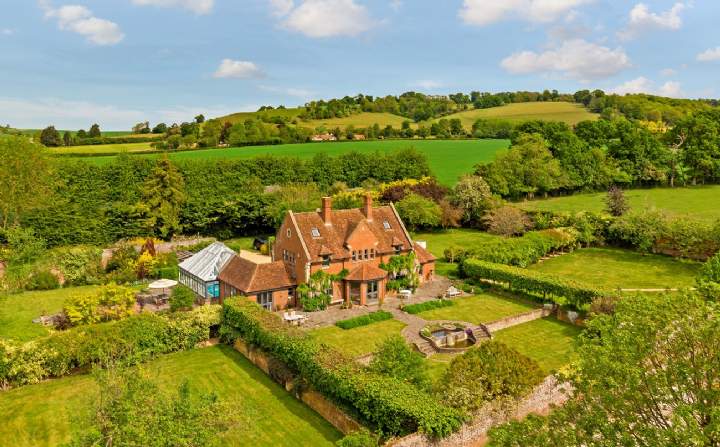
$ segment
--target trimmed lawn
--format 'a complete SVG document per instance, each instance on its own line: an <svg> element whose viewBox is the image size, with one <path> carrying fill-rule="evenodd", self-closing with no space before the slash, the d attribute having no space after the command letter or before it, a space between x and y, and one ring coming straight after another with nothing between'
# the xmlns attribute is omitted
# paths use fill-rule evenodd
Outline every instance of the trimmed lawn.
<svg viewBox="0 0 720 447"><path fill-rule="evenodd" d="M192 388L206 392L216 392L220 398L238 406L242 418L237 427L233 427L224 438L225 445L282 446L332 446L342 435L319 415L292 396L232 348L225 346L219 346L168 355L146 364L145 368L166 386L175 388L186 379ZM89 407L97 392L95 382L87 374L53 380L0 393L0 438L5 446L54 446L69 441L71 419Z"/></svg>
<svg viewBox="0 0 720 447"><path fill-rule="evenodd" d="M556 371L570 363L573 359L575 351L575 340L582 330L581 328L567 323L561 322L551 316L515 326L494 333L494 339L507 345L538 362L540 366L546 374Z"/></svg>
<svg viewBox="0 0 720 447"><path fill-rule="evenodd" d="M335 326L330 326L313 330L309 332L313 338L334 348L354 358L369 354L375 351L378 344L391 335L399 334L406 325L398 320L391 319L356 328L345 330Z"/></svg>
<svg viewBox="0 0 720 447"><path fill-rule="evenodd" d="M620 288L626 289L645 288L680 288L693 286L696 277L702 264L697 262L682 260L666 256L649 254L644 255L635 251L611 248L589 248L576 250L572 253L550 259L528 267L531 269L575 280L593 286L613 289Z"/></svg>
<svg viewBox="0 0 720 447"><path fill-rule="evenodd" d="M442 375L449 366L450 363L455 356L460 354L441 353L437 353L425 359L427 371L433 385L437 384Z"/></svg>
<svg viewBox="0 0 720 447"><path fill-rule="evenodd" d="M53 314L61 311L64 301L69 297L75 294L85 294L97 289L97 286L86 286L82 287L73 287L48 291L26 292L18 294L0 295L0 338L12 339L18 341L27 341L48 335L51 331L45 326L33 323L32 320L43 314Z"/></svg>
<svg viewBox="0 0 720 447"><path fill-rule="evenodd" d="M193 160L229 160L250 158L265 155L297 157L303 159L313 158L317 153L326 153L335 156L354 151L369 154L380 152L390 152L401 149L414 148L427 156L430 169L442 184L453 185L461 175L472 172L475 164L494 160L497 152L509 146L509 140L421 140L390 140L287 144L268 146L252 146L237 148L197 150L189 150L170 153L169 157L174 161ZM78 159L95 164L106 164L112 162L117 156L79 157ZM137 154L139 156L156 158L160 154Z"/></svg>
<svg viewBox="0 0 720 447"><path fill-rule="evenodd" d="M666 188L626 190L625 195L629 202L632 209L636 210L649 209L653 208L663 210L672 215L679 216L686 215L695 219L710 221L720 219L720 206L716 206L720 195L720 185L679 188ZM522 208L530 210L542 210L575 213L582 211L602 212L605 208L605 201L606 193L592 193L523 202L518 204Z"/></svg>
<svg viewBox="0 0 720 447"><path fill-rule="evenodd" d="M423 312L417 315L426 320L453 320L464 321L475 324L491 322L502 318L527 312L536 308L536 306L519 300L514 300L490 293L484 293L484 294L467 297L453 299L455 305Z"/></svg>

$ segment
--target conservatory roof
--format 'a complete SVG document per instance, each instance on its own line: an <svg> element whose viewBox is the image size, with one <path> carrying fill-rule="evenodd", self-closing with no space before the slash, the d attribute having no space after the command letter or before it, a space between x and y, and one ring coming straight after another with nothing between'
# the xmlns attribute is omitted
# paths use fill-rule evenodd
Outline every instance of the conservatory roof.
<svg viewBox="0 0 720 447"><path fill-rule="evenodd" d="M180 270L185 272L205 282L215 280L224 266L236 253L219 241L214 243L203 249L191 257L179 264Z"/></svg>

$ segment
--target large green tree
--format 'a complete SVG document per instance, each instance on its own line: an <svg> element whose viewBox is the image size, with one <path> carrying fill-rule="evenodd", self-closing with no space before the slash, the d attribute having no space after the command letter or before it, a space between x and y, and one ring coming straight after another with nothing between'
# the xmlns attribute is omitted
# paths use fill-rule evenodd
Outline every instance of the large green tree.
<svg viewBox="0 0 720 447"><path fill-rule="evenodd" d="M62 145L62 140L59 132L55 128L54 126L49 126L41 131L40 136L40 143L47 147L56 147Z"/></svg>
<svg viewBox="0 0 720 447"><path fill-rule="evenodd" d="M26 212L39 208L49 201L53 192L54 175L50 160L46 149L40 145L32 142L27 137L19 136L0 135L0 224L4 229L19 224L21 219Z"/></svg>
<svg viewBox="0 0 720 447"><path fill-rule="evenodd" d="M659 447L682 446L720 446L720 310L718 304L691 293L678 295L653 295L626 297L616 303L615 315L603 315L593 318L581 337L578 363L569 378L575 396L561 408L557 409L547 418L532 417L525 421L502 426L490 433L495 446L636 446Z"/></svg>
<svg viewBox="0 0 720 447"><path fill-rule="evenodd" d="M149 208L152 225L156 233L164 238L169 238L180 229L180 214L182 206L186 199L184 180L181 173L170 160L167 156L163 156L157 162L150 175L145 181L143 191L144 202Z"/></svg>

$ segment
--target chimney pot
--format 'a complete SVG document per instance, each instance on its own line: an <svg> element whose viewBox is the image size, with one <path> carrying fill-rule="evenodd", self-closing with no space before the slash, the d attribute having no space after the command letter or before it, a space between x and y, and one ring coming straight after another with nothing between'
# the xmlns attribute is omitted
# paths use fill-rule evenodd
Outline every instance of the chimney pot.
<svg viewBox="0 0 720 447"><path fill-rule="evenodd" d="M372 201L372 197L369 193L364 196L364 199L363 212L366 217L367 220L372 221L373 219Z"/></svg>
<svg viewBox="0 0 720 447"><path fill-rule="evenodd" d="M322 200L321 218L326 226L332 225L331 217L332 215L332 197L323 197Z"/></svg>

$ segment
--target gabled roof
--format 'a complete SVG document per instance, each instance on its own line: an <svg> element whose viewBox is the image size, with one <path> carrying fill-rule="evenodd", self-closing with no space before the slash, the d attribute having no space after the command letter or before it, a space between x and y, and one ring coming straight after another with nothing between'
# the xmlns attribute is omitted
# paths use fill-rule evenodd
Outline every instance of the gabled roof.
<svg viewBox="0 0 720 447"><path fill-rule="evenodd" d="M235 255L235 252L220 242L215 242L210 245L179 264L180 269L197 278L203 281L214 281L229 259Z"/></svg>
<svg viewBox="0 0 720 447"><path fill-rule="evenodd" d="M414 249L416 256L417 261L421 264L425 264L430 262L434 262L437 258L429 252L426 248L416 242L414 244Z"/></svg>
<svg viewBox="0 0 720 447"><path fill-rule="evenodd" d="M352 255L346 246L346 242L355 229L360 228L360 223L370 231L378 242L374 249L379 253L390 253L395 251L392 243L394 238L401 242L404 249L408 249L412 247L410 238L396 213L391 206L373 207L373 220L367 220L361 209L332 210L331 219L332 224L326 226L318 212L291 213L298 234L307 250L311 262L319 262L322 257L321 252L326 251L335 259L349 259ZM320 231L320 237L312 237L311 232L314 227ZM390 226L389 230L383 226L386 220Z"/></svg>
<svg viewBox="0 0 720 447"><path fill-rule="evenodd" d="M283 261L277 261L269 263L256 263L250 260L237 256L233 256L223 269L218 278L225 283L244 293L248 294L257 292L291 287L296 284L290 277Z"/></svg>
<svg viewBox="0 0 720 447"><path fill-rule="evenodd" d="M352 281L367 281L383 279L388 275L387 271L383 270L378 267L374 266L369 263L363 263L357 267L350 272L345 278L345 280Z"/></svg>

